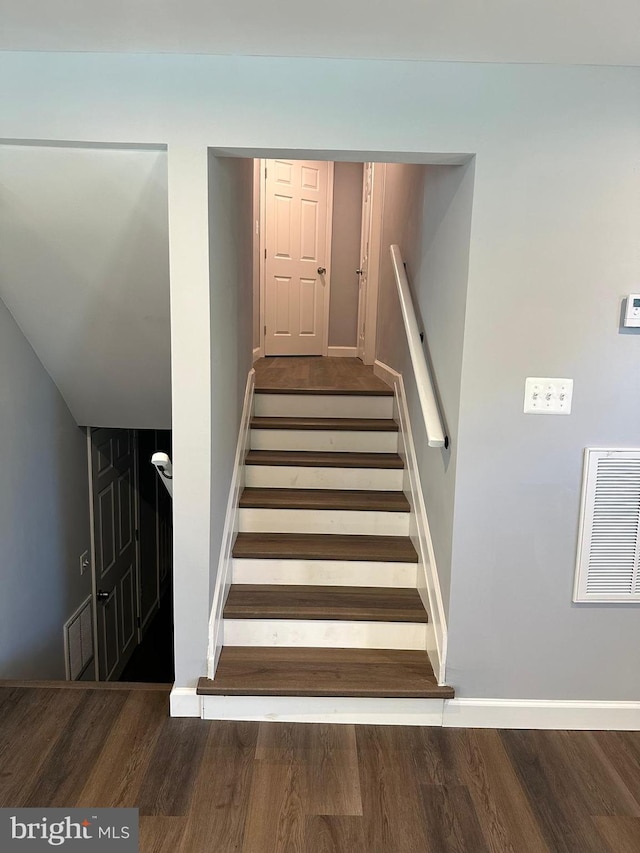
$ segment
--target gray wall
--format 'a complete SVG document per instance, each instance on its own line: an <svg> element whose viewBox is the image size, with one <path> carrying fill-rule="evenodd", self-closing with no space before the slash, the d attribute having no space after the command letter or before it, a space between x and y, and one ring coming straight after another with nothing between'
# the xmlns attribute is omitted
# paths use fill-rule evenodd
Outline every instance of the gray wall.
<svg viewBox="0 0 640 853"><path fill-rule="evenodd" d="M468 270L471 193L458 192L463 175L473 173L467 166L424 166L387 163L383 169L384 193L381 229L382 233L378 301L377 359L402 374L422 487L445 611L449 608L456 463L465 302ZM425 332L424 353L431 365L450 442L450 448L439 450L427 446L424 422L407 342L389 250L391 243L399 245L406 266L419 328Z"/></svg>
<svg viewBox="0 0 640 853"><path fill-rule="evenodd" d="M637 287L640 222L640 68L613 67L279 59L244 57L0 52L0 137L18 139L63 139L168 143L169 160L187 150L195 157L212 145L247 156L272 156L291 148L301 156L355 161L412 159L435 163L462 153L476 156L461 394L451 597L449 613L449 676L461 695L549 698L628 699L640 696L640 622L638 607L576 607L571 604L583 449L586 445L637 446L640 411L636 366L640 361L640 335L619 335L620 300ZM171 332L179 353L173 385L184 387L176 410L186 410L174 432L177 500L173 511L182 519L176 547L177 581L184 590L178 622L185 633L184 652L196 663L206 655L206 632L188 630L209 579L207 507L198 478L201 436L210 414L209 358L201 366L207 378L206 417L199 419L202 382L194 374L192 352L206 351L200 265L208 267L207 242L200 239L202 181L181 181L178 173L169 194L177 193L172 251L184 276L175 286L180 321ZM574 376L574 409L571 417L534 417L521 414L526 375ZM195 284L186 272L198 266ZM193 210L199 239L193 238Z"/></svg>
<svg viewBox="0 0 640 853"><path fill-rule="evenodd" d="M360 242L362 203L363 164L357 163L336 162L334 166L334 186L331 265L331 282L329 328L329 346L355 347L357 343L357 325L359 282L358 276L355 271L360 265Z"/></svg>
<svg viewBox="0 0 640 853"><path fill-rule="evenodd" d="M432 538L445 610L449 610L462 361L469 255L474 166L473 162L463 166L419 166L386 164L382 232L382 257L379 296L378 358L403 374L419 470ZM450 445L448 449L430 449L426 443L424 422L408 350L389 253L389 245L395 242L400 246L406 266L419 328L425 332L424 353L431 367Z"/></svg>
<svg viewBox="0 0 640 853"><path fill-rule="evenodd" d="M84 425L137 428L170 428L171 422L170 343L167 211L167 156L165 151L69 146L0 145L0 294L62 394L77 422Z"/></svg>
<svg viewBox="0 0 640 853"><path fill-rule="evenodd" d="M1 453L0 500L1 585L0 600L0 678L63 679L65 675L63 640L63 625L91 591L91 572L80 575L79 556L90 547L86 437L84 431L76 425L60 394L4 304L0 301L0 441Z"/></svg>
<svg viewBox="0 0 640 853"><path fill-rule="evenodd" d="M580 122L579 154L561 142L563 122L547 124L542 139L521 140L524 151L502 159L505 176L511 174L511 191L495 196L488 189L475 193L463 363L450 616L448 674L461 696L637 700L640 695L640 611L637 605L577 605L572 603L584 447L640 447L640 335L619 330L622 295L638 283L638 263L628 253L640 233L640 186L625 164L627 144L640 145L640 115L636 108L626 125L610 116L598 123ZM523 415L525 376L573 377L573 407L570 417ZM600 129L607 139L608 154L604 157ZM478 159L476 175L487 166ZM619 218L623 209L633 226Z"/></svg>
<svg viewBox="0 0 640 853"><path fill-rule="evenodd" d="M406 253L407 270L420 327L425 333L424 352L431 365L446 431L450 441L449 449L430 449L425 441L416 442L418 465L429 521L445 608L448 612L450 596L454 507L457 461L463 344L468 274L474 167L474 162L464 166L426 166L424 171L422 216L417 219L421 227L408 242ZM404 370L410 417L413 424L422 424L422 415L412 371Z"/></svg>
<svg viewBox="0 0 640 853"><path fill-rule="evenodd" d="M252 311L253 273L252 258L253 162L248 159L219 158L209 152L209 234L211 338L211 545L209 600L213 597L222 542L227 504L233 471L245 387L252 360Z"/></svg>
<svg viewBox="0 0 640 853"><path fill-rule="evenodd" d="M397 244L406 253L405 247L413 246L421 229L425 166L419 165L386 163L382 172L384 183L379 264L378 317L376 335L376 358L399 372L404 373L407 361L406 339L389 250L390 244Z"/></svg>

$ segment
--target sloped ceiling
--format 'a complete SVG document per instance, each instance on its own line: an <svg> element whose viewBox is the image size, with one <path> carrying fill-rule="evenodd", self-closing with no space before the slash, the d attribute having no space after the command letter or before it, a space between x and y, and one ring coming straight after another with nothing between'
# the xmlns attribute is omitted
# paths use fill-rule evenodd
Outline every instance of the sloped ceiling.
<svg viewBox="0 0 640 853"><path fill-rule="evenodd" d="M636 0L490 0L330 0L317 4L295 0L224 0L11 0L0 0L0 50L186 53L501 62L640 65L640 2Z"/></svg>
<svg viewBox="0 0 640 853"><path fill-rule="evenodd" d="M171 422L170 329L166 152L93 147L0 146L0 296L63 396L79 425L139 428L170 428Z"/></svg>

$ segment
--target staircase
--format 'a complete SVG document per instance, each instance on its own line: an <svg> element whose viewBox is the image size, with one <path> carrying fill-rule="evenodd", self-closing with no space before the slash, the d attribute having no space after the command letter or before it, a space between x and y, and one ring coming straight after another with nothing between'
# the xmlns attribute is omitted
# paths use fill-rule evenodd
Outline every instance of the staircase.
<svg viewBox="0 0 640 853"><path fill-rule="evenodd" d="M403 461L398 452L398 426L393 417L393 391L372 376L364 388L256 388L250 446L245 462L245 487L240 498L238 534L233 548L232 581L223 614L224 644L214 679L201 679L197 691L203 697L204 717L223 718L404 722L410 719L429 721L453 694L451 687L438 686L425 648L428 617L417 589L418 555L409 537L410 505L403 491Z"/></svg>

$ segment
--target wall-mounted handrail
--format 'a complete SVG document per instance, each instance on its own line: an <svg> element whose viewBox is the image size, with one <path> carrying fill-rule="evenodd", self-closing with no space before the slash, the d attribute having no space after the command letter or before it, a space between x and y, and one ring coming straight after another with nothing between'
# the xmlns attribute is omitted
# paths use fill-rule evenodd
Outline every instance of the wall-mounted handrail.
<svg viewBox="0 0 640 853"><path fill-rule="evenodd" d="M434 389L434 384L424 352L412 298L400 249L396 244L390 246L391 256L408 346L424 420L429 447L448 447L449 442L445 432Z"/></svg>
<svg viewBox="0 0 640 853"><path fill-rule="evenodd" d="M172 486L172 465L170 457L165 452L157 452L152 455L151 462L155 467L169 494L173 497Z"/></svg>

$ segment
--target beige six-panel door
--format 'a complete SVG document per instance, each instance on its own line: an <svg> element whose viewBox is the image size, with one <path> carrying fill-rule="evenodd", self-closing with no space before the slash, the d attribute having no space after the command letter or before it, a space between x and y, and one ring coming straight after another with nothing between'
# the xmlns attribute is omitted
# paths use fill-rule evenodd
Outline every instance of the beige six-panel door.
<svg viewBox="0 0 640 853"><path fill-rule="evenodd" d="M327 162L278 159L265 161L266 174L265 187L265 355L326 355L329 288L329 248L331 219L329 181L332 170Z"/></svg>

